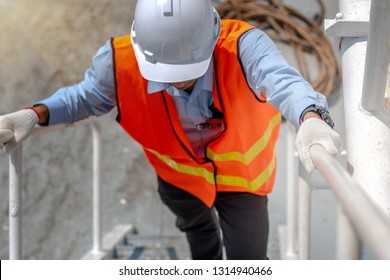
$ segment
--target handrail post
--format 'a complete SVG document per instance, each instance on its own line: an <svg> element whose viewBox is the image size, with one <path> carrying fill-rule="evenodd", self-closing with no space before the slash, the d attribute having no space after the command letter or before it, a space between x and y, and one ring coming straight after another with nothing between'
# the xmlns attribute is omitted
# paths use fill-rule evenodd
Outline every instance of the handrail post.
<svg viewBox="0 0 390 280"><path fill-rule="evenodd" d="M92 130L93 142L93 245L92 252L96 253L100 253L102 250L102 240L101 211L101 189L100 184L101 164L101 132L99 124L95 120L91 125Z"/></svg>
<svg viewBox="0 0 390 280"><path fill-rule="evenodd" d="M298 198L297 196L297 192L299 177L298 175L299 171L299 160L297 156L295 145L296 132L296 128L289 121L287 124L287 153L286 157L287 165L287 198L286 229L287 241L286 252L285 252L287 259L296 259L297 257L296 247L297 229L297 202Z"/></svg>
<svg viewBox="0 0 390 280"><path fill-rule="evenodd" d="M298 194L299 198L298 203L298 260L308 260L310 255L310 247L311 225L310 221L311 205L311 190L308 184L303 178L299 177L299 185Z"/></svg>
<svg viewBox="0 0 390 280"><path fill-rule="evenodd" d="M22 245L21 247L22 239L21 217L22 215L22 146L19 146L16 150L11 153L9 157L9 260L16 260L21 259L22 253Z"/></svg>
<svg viewBox="0 0 390 280"><path fill-rule="evenodd" d="M351 221L344 209L340 204L337 212L337 232L336 237L337 235L336 246L336 258L339 260L348 260L359 259L361 254L361 243Z"/></svg>

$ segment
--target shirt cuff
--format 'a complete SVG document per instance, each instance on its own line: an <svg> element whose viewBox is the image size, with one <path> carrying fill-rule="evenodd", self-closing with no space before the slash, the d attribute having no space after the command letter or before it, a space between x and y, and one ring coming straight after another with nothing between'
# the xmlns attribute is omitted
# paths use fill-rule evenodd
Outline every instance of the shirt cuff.
<svg viewBox="0 0 390 280"><path fill-rule="evenodd" d="M40 105L44 105L48 107L49 113L48 122L44 124L40 124L40 125L45 126L53 125L57 124L72 123L72 121L66 108L66 107L61 100L54 98L49 97L49 98L40 101L32 105L35 106Z"/></svg>

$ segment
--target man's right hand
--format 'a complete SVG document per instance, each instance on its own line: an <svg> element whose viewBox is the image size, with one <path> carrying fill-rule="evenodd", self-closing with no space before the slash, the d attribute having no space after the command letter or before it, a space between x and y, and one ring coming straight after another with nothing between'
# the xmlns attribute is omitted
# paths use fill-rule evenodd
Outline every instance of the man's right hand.
<svg viewBox="0 0 390 280"><path fill-rule="evenodd" d="M3 150L7 153L14 151L20 144L24 140L32 133L34 126L38 123L39 119L39 115L35 110L31 109L24 109L19 111L12 113L0 116L0 144L4 144Z"/></svg>
<svg viewBox="0 0 390 280"><path fill-rule="evenodd" d="M0 129L0 143L2 144L7 143L11 141L14 135L14 132L12 130L8 129L4 128L6 129Z"/></svg>

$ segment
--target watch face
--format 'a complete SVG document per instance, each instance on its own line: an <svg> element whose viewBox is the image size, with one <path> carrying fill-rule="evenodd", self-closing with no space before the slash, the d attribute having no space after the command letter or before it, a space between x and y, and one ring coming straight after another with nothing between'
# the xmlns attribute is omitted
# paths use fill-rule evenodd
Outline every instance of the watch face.
<svg viewBox="0 0 390 280"><path fill-rule="evenodd" d="M308 112L314 112L320 115L321 118L332 128L334 127L334 123L327 108L322 106L312 105L308 107L302 112L300 119L300 123L302 122L303 118L304 115Z"/></svg>
<svg viewBox="0 0 390 280"><path fill-rule="evenodd" d="M334 123L331 117L330 118L330 114L328 110L324 107L317 107L317 111L319 115L320 113L321 118L332 128L334 127Z"/></svg>

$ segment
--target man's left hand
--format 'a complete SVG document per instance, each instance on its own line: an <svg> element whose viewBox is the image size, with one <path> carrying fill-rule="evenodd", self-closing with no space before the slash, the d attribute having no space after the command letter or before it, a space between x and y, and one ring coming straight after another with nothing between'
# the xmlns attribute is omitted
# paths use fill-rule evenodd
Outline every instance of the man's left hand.
<svg viewBox="0 0 390 280"><path fill-rule="evenodd" d="M323 146L332 156L336 156L341 150L342 145L341 140L339 134L332 129L326 122L319 118L313 117L305 119L299 127L296 139L296 148L297 148L299 157L306 170L310 174L314 170L315 166L310 156L309 150L311 146L315 144L319 144Z"/></svg>

